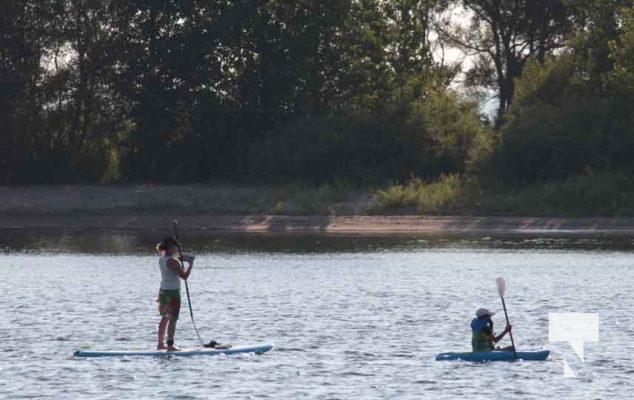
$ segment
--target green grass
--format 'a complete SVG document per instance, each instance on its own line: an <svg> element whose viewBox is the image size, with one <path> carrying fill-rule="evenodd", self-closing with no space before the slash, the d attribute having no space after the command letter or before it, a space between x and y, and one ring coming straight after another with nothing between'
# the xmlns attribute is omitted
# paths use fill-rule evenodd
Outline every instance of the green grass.
<svg viewBox="0 0 634 400"><path fill-rule="evenodd" d="M198 213L221 215L278 214L282 215L335 214L355 214L362 213L371 199L371 192L366 189L359 189L342 184L332 185L289 184L285 185L252 185L223 183L215 184L160 185L147 184L125 185L80 185L0 187L0 198L6 199L0 205L0 214L18 213L23 214L85 213L108 215L138 213L160 214L165 212Z"/></svg>
<svg viewBox="0 0 634 400"><path fill-rule="evenodd" d="M582 175L570 178L564 181L540 183L521 188L515 187L492 187L487 193L486 200L483 204L483 212L492 215L504 215L515 214L533 216L557 216L568 217L601 216L624 217L634 216L634 182L630 177L619 174L601 174L593 176Z"/></svg>
<svg viewBox="0 0 634 400"><path fill-rule="evenodd" d="M462 199L467 182L458 175L449 175L441 177L438 181L426 183L418 179L414 179L405 185L393 185L386 188L377 190L373 203L368 207L368 212L378 214L395 213L400 214L404 213L417 214L449 214L456 210Z"/></svg>

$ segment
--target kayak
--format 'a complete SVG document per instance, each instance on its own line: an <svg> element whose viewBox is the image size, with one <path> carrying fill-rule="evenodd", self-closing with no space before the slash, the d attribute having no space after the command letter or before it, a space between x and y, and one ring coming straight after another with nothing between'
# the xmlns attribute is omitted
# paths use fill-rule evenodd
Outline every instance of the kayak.
<svg viewBox="0 0 634 400"><path fill-rule="evenodd" d="M538 361L545 361L551 351L545 350L543 351L529 351L517 352L515 357L515 353L511 351L470 352L451 352L438 354L436 357L436 361L452 360L475 361L512 361L516 359Z"/></svg>
<svg viewBox="0 0 634 400"><path fill-rule="evenodd" d="M201 356L228 355L244 353L250 353L261 354L272 350L274 346L270 344L260 344L256 345L249 345L232 347L224 349L209 348L183 349L179 351L153 350L106 350L100 351L78 350L73 353L74 357L180 357Z"/></svg>

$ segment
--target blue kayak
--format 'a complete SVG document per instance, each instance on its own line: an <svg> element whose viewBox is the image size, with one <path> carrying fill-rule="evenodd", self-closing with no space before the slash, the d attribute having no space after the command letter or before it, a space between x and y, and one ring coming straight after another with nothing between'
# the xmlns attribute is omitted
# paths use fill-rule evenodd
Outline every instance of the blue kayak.
<svg viewBox="0 0 634 400"><path fill-rule="evenodd" d="M543 351L531 351L517 352L515 357L515 353L511 351L470 352L451 352L438 354L436 357L436 361L452 360L475 361L512 361L516 359L526 360L539 361L546 360L550 353L547 349Z"/></svg>
<svg viewBox="0 0 634 400"><path fill-rule="evenodd" d="M154 350L109 350L99 351L77 350L73 355L76 357L182 357L201 356L228 355L244 353L250 353L261 354L272 350L274 346L270 344L260 344L258 345L252 345L231 347L226 349L205 348L189 349L185 349L178 351Z"/></svg>

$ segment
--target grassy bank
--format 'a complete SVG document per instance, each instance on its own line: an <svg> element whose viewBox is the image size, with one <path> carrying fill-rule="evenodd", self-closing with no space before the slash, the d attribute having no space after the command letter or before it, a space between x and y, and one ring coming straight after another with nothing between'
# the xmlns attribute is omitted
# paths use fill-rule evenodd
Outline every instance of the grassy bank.
<svg viewBox="0 0 634 400"><path fill-rule="evenodd" d="M176 213L226 215L278 214L299 215L364 214L372 198L372 191L353 189L342 186L325 185L317 186L296 184L274 186L270 185L209 184L166 185L139 184L135 185L80 185L0 187L0 214L32 214L77 213L114 215L124 213Z"/></svg>
<svg viewBox="0 0 634 400"><path fill-rule="evenodd" d="M400 213L404 211L414 214L441 215L535 216L567 217L602 216L625 217L634 216L634 182L631 178L621 175L600 175L598 176L580 176L557 182L548 182L522 186L509 186L456 176L447 176L435 182L428 183L416 180L404 185L395 185L377 191L369 211L380 214Z"/></svg>
<svg viewBox="0 0 634 400"><path fill-rule="evenodd" d="M507 186L451 175L434 182L413 180L406 184L361 189L343 185L247 185L229 184L163 185L101 185L0 187L0 214L46 214L75 213L107 215L142 213L151 214L175 213L225 215L251 215L256 214L291 215L461 215L570 217L597 216L634 217L634 182L628 177L621 175L581 176L560 182L541 183L525 186Z"/></svg>

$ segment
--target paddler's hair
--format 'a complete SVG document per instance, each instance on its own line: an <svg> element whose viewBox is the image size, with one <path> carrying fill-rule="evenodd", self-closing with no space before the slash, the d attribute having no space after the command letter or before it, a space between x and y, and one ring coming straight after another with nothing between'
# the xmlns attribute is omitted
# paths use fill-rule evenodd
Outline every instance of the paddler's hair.
<svg viewBox="0 0 634 400"><path fill-rule="evenodd" d="M176 246L179 244L177 240L173 237L165 237L161 242L156 245L156 248L159 253L163 255L167 250L167 249L171 247Z"/></svg>

